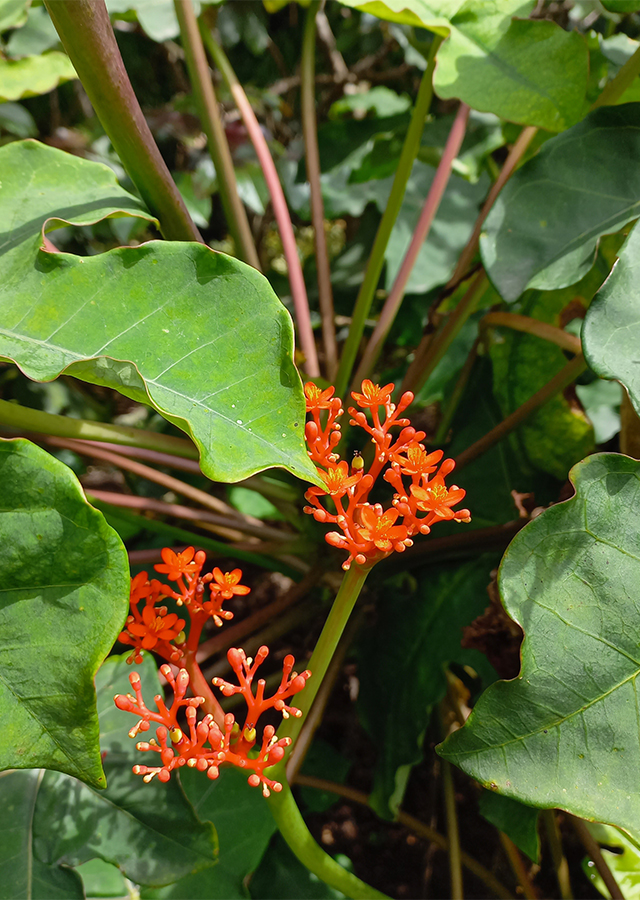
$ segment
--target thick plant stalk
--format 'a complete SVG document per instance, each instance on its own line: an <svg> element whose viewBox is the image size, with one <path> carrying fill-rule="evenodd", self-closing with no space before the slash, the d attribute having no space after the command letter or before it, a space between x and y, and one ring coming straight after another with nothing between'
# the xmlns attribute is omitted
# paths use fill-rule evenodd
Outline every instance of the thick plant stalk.
<svg viewBox="0 0 640 900"><path fill-rule="evenodd" d="M356 386L369 375L378 358L387 335L395 319L405 294L405 289L421 248L428 236L450 177L453 163L460 149L466 130L470 109L466 104L461 104L451 129L439 164L410 243L384 307L353 380Z"/></svg>
<svg viewBox="0 0 640 900"><path fill-rule="evenodd" d="M258 121L247 97L224 52L209 30L201 21L201 33L206 47L229 89L243 119L265 177L284 250L301 348L305 358L305 370L310 377L319 377L319 366L311 322L306 288L290 215L274 162Z"/></svg>
<svg viewBox="0 0 640 900"><path fill-rule="evenodd" d="M451 766L446 760L441 760L441 770L443 783L449 852L450 887L452 900L463 900L462 862L461 861L459 832L453 778Z"/></svg>
<svg viewBox="0 0 640 900"><path fill-rule="evenodd" d="M615 878L603 855L599 845L594 838L583 820L569 814L570 821L603 880L611 896L612 900L626 900Z"/></svg>
<svg viewBox="0 0 640 900"><path fill-rule="evenodd" d="M168 240L201 241L201 237L159 151L136 98L124 66L111 25L104 0L46 0L46 7L63 44L75 68L99 119L111 141L127 172L138 189L148 208L158 219L163 236Z"/></svg>
<svg viewBox="0 0 640 900"><path fill-rule="evenodd" d="M260 271L260 263L245 209L238 193L233 162L221 117L197 21L191 0L173 0L180 28L185 58L202 125L218 178L218 188L229 229L241 258Z"/></svg>
<svg viewBox="0 0 640 900"><path fill-rule="evenodd" d="M25 407L0 399L0 425L19 430L73 439L120 444L124 446L145 448L152 451L161 451L172 456L193 460L199 460L199 451L190 441L141 429L67 417Z"/></svg>
<svg viewBox="0 0 640 900"><path fill-rule="evenodd" d="M325 367L328 380L333 381L336 375L338 363L337 347L334 320L334 310L330 268L324 224L324 210L320 179L320 167L315 102L315 56L316 18L320 5L320 0L312 0L307 13L303 42L301 62L301 115L305 149L306 167L310 188L310 202L314 239L323 341L325 356Z"/></svg>
<svg viewBox="0 0 640 900"><path fill-rule="evenodd" d="M297 858L314 874L327 884L340 891L352 900L390 900L387 896L371 887L349 872L322 850L310 833L295 802L293 795L284 775L283 765L279 764L268 770L270 776L279 779L283 785L282 792L272 792L267 800L273 816L283 837Z"/></svg>
<svg viewBox="0 0 640 900"><path fill-rule="evenodd" d="M580 354L562 368L559 373L517 409L491 430L459 455L456 459L456 471L468 464L488 450L521 424L542 405L573 382L587 367L584 355Z"/></svg>
<svg viewBox="0 0 640 900"><path fill-rule="evenodd" d="M302 727L305 715L311 708L364 583L370 570L354 563L344 576L339 590L310 660L308 667L312 675L296 704L303 714L301 718L290 717L279 730L279 737L291 737L294 744Z"/></svg>
<svg viewBox="0 0 640 900"><path fill-rule="evenodd" d="M437 51L444 38L434 34L427 67L422 78L410 124L407 133L385 211L380 222L353 312L349 334L344 346L336 379L336 395L343 396L351 379L351 374L369 312L384 264L384 253L403 201L407 183L418 151L422 132L433 94L432 79Z"/></svg>

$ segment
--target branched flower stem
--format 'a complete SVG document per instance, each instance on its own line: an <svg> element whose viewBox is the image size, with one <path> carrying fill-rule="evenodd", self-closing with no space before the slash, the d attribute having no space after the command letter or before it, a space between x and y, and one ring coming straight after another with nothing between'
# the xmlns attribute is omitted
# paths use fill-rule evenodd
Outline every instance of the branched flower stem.
<svg viewBox="0 0 640 900"><path fill-rule="evenodd" d="M284 787L280 793L272 792L267 801L273 816L283 837L298 859L314 874L327 884L354 900L389 900L388 896L371 887L349 872L322 850L310 833L298 808L284 774L284 766L280 764L269 770L270 777L279 778Z"/></svg>

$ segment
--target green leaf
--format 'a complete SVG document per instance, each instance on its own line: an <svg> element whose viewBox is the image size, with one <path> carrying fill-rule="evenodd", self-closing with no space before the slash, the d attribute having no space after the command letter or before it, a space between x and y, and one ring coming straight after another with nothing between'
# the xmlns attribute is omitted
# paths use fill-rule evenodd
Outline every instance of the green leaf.
<svg viewBox="0 0 640 900"><path fill-rule="evenodd" d="M592 835L598 843L602 845L602 851L604 858L621 890L625 900L640 900L640 850L628 837L617 829L609 826L596 823L587 825ZM611 896L593 862L586 857L582 865L583 870L587 877L603 896L607 898Z"/></svg>
<svg viewBox="0 0 640 900"><path fill-rule="evenodd" d="M562 392L553 397L533 414L510 437L514 450L535 468L547 472L563 482L571 467L594 449L594 433L592 425L580 408L569 402ZM560 347L537 336L500 327L495 333L489 349L493 367L493 389L504 418L512 413L555 376L567 363L567 358ZM583 289L546 292L533 291L524 298L518 310L521 314L559 327L562 312L577 294L590 299L602 277L595 270L584 282Z"/></svg>
<svg viewBox="0 0 640 900"><path fill-rule="evenodd" d="M434 83L435 92L443 99L458 98L475 109L493 113L507 120L560 132L576 123L581 119L588 78L588 52L585 40L575 31L567 32L555 22L523 19L510 21L504 15L506 3L483 4L487 12L483 14L482 4L468 2L457 17L453 17L451 35L439 51Z"/></svg>
<svg viewBox="0 0 640 900"><path fill-rule="evenodd" d="M640 412L640 373L638 365L638 347L640 343L640 290L638 284L638 269L640 265L640 228L636 226L627 238L613 271L594 299L588 311L582 331L583 346L586 359L592 369L603 378L613 378L619 380L627 389L636 411Z"/></svg>
<svg viewBox="0 0 640 900"><path fill-rule="evenodd" d="M85 900L81 877L69 868L44 864L32 853L31 834L35 804L45 770L35 770L0 772L0 796L3 814L0 830L0 867L2 874L0 881L0 900Z"/></svg>
<svg viewBox="0 0 640 900"><path fill-rule="evenodd" d="M538 831L538 825L539 809L521 803L513 799L491 791L484 790L479 799L479 811L488 821L505 834L535 863L539 862L540 850L540 843Z"/></svg>
<svg viewBox="0 0 640 900"><path fill-rule="evenodd" d="M13 58L40 54L60 44L60 39L45 6L30 7L27 23L21 28L13 32L7 44L6 51L8 56ZM70 77L76 77L75 73Z"/></svg>
<svg viewBox="0 0 640 900"><path fill-rule="evenodd" d="M0 750L0 769L44 766L72 774L99 788L105 785L100 756L93 676L118 635L128 608L129 586L128 556L120 540L98 511L88 505L79 482L69 468L36 446L23 440L0 440L0 479L3 509L0 513L0 543L4 549L0 563L0 652L2 677L0 681L0 716L3 738Z"/></svg>
<svg viewBox="0 0 640 900"><path fill-rule="evenodd" d="M640 4L631 0L601 0L602 6L608 11L614 13L620 13L626 15L640 10Z"/></svg>
<svg viewBox="0 0 640 900"><path fill-rule="evenodd" d="M391 0L367 2L360 0L340 0L346 5L394 22L425 28L448 37L438 52L433 88L442 99L457 97L475 109L493 113L509 120L558 132L576 123L581 117L588 79L588 50L584 40L578 33L565 31L554 22L526 20L534 5L528 0L502 0L498 3L485 0L430 0Z"/></svg>
<svg viewBox="0 0 640 900"><path fill-rule="evenodd" d="M26 108L17 103L8 103L0 103L0 128L19 138L24 138L31 137L37 134L38 130L35 122L33 118Z"/></svg>
<svg viewBox="0 0 640 900"><path fill-rule="evenodd" d="M0 32L13 28L20 27L25 23L27 19L30 0L0 0Z"/></svg>
<svg viewBox="0 0 640 900"><path fill-rule="evenodd" d="M180 30L174 7L173 0L107 0L106 6L111 16L117 16L134 10L142 28L151 39L158 42L174 39L180 34ZM195 0L194 7L197 16L200 12L200 0Z"/></svg>
<svg viewBox="0 0 640 900"><path fill-rule="evenodd" d="M614 453L590 457L571 470L576 496L545 511L515 536L502 562L499 582L505 609L525 629L520 676L511 681L495 683L481 696L465 726L447 739L438 752L484 785L533 806L562 808L582 817L620 826L635 838L639 835L640 789L636 775L640 754L636 679L640 671L640 462Z"/></svg>
<svg viewBox="0 0 640 900"><path fill-rule="evenodd" d="M291 319L265 278L250 267L199 244L154 242L86 258L41 250L40 228L51 229L54 219L85 223L130 209L141 215L139 202L117 187L108 169L28 141L0 149L3 189L0 195L0 221L7 221L11 230L0 250L4 278L0 290L0 355L15 361L29 378L47 382L63 373L115 389L137 401L149 404L190 435L200 449L203 472L215 480L236 481L262 469L278 465L309 481L317 480L303 444L305 411L302 387L293 362L293 331Z"/></svg>
<svg viewBox="0 0 640 900"><path fill-rule="evenodd" d="M265 852L276 826L268 806L259 790L250 787L245 776L237 770L224 768L216 781L211 781L201 772L181 770L182 785L200 818L215 820L219 843L219 860L215 867L185 878L163 889L142 891L141 897L145 900L184 900L185 896L193 900L242 900L247 897L244 881L257 867Z"/></svg>
<svg viewBox="0 0 640 900"><path fill-rule="evenodd" d="M591 268L599 236L615 232L640 214L640 172L636 164L640 154L640 103L596 109L582 122L545 143L536 156L523 165L503 189L487 219L480 246L486 271L503 298L512 302L528 287L550 290L575 284Z"/></svg>
<svg viewBox="0 0 640 900"><path fill-rule="evenodd" d="M401 802L412 766L422 759L422 744L433 706L446 694L445 666L452 660L469 660L471 653L460 648L461 629L482 613L488 603L486 589L490 579L490 572L497 560L484 556L453 568L444 566L425 569L413 594L390 583L385 587L378 625L365 633L359 652L360 693L359 708L363 721L378 750L378 756L371 803L380 815L393 818ZM394 614L387 613L391 603Z"/></svg>
<svg viewBox="0 0 640 900"><path fill-rule="evenodd" d="M212 866L216 862L217 844L215 829L211 823L200 821L184 794L176 777L165 785L155 780L148 785L131 771L132 765L144 762L147 755L136 750L135 741L129 738L128 731L136 721L134 717L117 709L113 701L114 694L131 692L128 676L131 669L124 656L111 656L101 668L96 679L100 720L100 736L108 782L106 790L97 791L67 776L51 772L45 774L37 802L33 830L34 852L41 860L51 865L58 863L76 866L96 857L114 865L135 883L158 885L174 882L186 875ZM141 678L143 695L149 704L160 689L154 661L147 655L137 670Z"/></svg>
<svg viewBox="0 0 640 900"><path fill-rule="evenodd" d="M7 100L11 101L42 94L46 94L62 83L78 77L71 62L65 53L58 51L50 51L41 55L29 56L16 60L0 59L0 100Z"/></svg>

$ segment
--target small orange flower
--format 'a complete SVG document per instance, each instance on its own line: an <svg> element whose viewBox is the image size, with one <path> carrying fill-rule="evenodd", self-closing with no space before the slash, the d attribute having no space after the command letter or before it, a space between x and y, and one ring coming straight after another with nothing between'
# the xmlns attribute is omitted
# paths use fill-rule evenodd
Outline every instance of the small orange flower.
<svg viewBox="0 0 640 900"><path fill-rule="evenodd" d="M393 549L394 542L404 541L408 534L406 526L393 526L399 514L397 510L392 508L378 516L374 507L368 505L361 508L362 524L359 528L359 534L365 541L372 542L378 550L388 553Z"/></svg>
<svg viewBox="0 0 640 900"><path fill-rule="evenodd" d="M420 510L429 512L443 519L452 519L455 515L451 507L462 500L467 493L461 488L447 488L443 481L439 478L427 483L426 488L415 485L411 485L411 492L417 501L417 505Z"/></svg>
<svg viewBox="0 0 640 900"><path fill-rule="evenodd" d="M306 493L310 495L320 495L329 494L332 496L343 496L349 488L359 482L362 476L361 471L354 475L349 476L349 466L346 461L342 461L338 465L331 468L327 471L319 469L319 473L325 483L326 487L324 491L320 488L314 486L308 489Z"/></svg>
<svg viewBox="0 0 640 900"><path fill-rule="evenodd" d="M362 383L362 393L352 392L351 395L358 405L363 408L385 405L389 400L394 389L395 385L391 383L382 388L378 385L374 385L369 379L365 379Z"/></svg>
<svg viewBox="0 0 640 900"><path fill-rule="evenodd" d="M174 640L184 628L185 620L179 619L176 613L162 614L151 605L146 605L142 611L142 622L127 622L127 630L136 637L142 638L141 645L143 649L151 650L155 647L159 640L166 641Z"/></svg>
<svg viewBox="0 0 640 900"><path fill-rule="evenodd" d="M195 552L195 548L192 546L177 554L169 548L162 548L161 553L164 564L157 564L154 567L157 572L166 574L169 580L176 581L183 575L189 575L193 574L200 568L196 562L192 562Z"/></svg>
<svg viewBox="0 0 640 900"><path fill-rule="evenodd" d="M443 451L439 449L431 453L427 454L423 446L417 442L408 445L402 449L404 456L399 452L391 453L392 461L400 466L402 473L408 475L416 475L429 474L435 471L438 463L441 459L443 455Z"/></svg>
<svg viewBox="0 0 640 900"><path fill-rule="evenodd" d="M306 401L306 407L308 411L331 408L331 400L336 388L332 386L324 390L322 390L312 382L309 382L304 385L304 390Z"/></svg>
<svg viewBox="0 0 640 900"><path fill-rule="evenodd" d="M213 577L216 581L210 585L211 592L218 594L224 599L230 599L235 595L247 595L250 591L250 587L239 584L242 574L242 570L238 568L230 572L224 573L217 567L213 569Z"/></svg>

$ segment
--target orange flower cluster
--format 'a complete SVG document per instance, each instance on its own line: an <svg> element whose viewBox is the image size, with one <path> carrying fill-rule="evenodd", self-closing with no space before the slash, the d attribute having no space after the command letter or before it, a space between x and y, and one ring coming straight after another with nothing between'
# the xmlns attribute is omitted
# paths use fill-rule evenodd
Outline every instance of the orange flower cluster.
<svg viewBox="0 0 640 900"><path fill-rule="evenodd" d="M161 766L135 765L132 770L148 783L156 776L165 783L175 768L186 765L207 772L208 778L217 779L220 765L227 763L251 772L248 781L251 786L262 786L263 795L282 789L282 785L266 776L264 770L282 760L290 738L277 739L273 725L265 725L257 755L255 751L258 720L266 710L273 709L285 717L302 715L300 711L284 702L303 689L311 673L306 670L299 675L293 671L294 657L285 656L281 683L272 697L264 698L266 680L258 679L254 696L252 685L257 670L269 653L267 646L261 646L253 661L240 649L229 649L227 658L238 679L238 686L214 677L213 684L227 697L240 693L248 706L244 724L241 730L233 714L224 715L219 706L216 717L210 712L197 722L197 710L207 700L200 696L185 697L191 679L187 668L180 668L176 677L168 664L159 668L174 693L173 703L168 707L160 695L154 697L157 713L147 709L142 696L139 675L135 672L128 676L135 695L117 695L114 699L117 708L139 715L139 720L129 733L132 738L149 730L152 722L158 725L154 738L136 743L137 750L159 752ZM142 662L142 650L152 650L172 663L189 667L193 678L202 678L195 656L203 626L210 616L219 627L234 615L222 605L235 595L247 595L250 589L240 583L243 574L239 568L226 573L215 567L210 574L201 575L206 558L205 553L190 546L179 554L165 547L161 552L163 562L154 568L176 584L176 590L141 572L131 582L131 613L118 640L134 648L128 662ZM169 597L186 608L190 621L188 638L184 634L185 621L161 603ZM179 725L178 716L184 710L188 734ZM143 599L144 608L138 608Z"/></svg>
<svg viewBox="0 0 640 900"><path fill-rule="evenodd" d="M265 646L259 649L255 661L247 658L241 649L229 649L228 659L240 682L240 686L232 685L217 678L212 681L226 697L240 692L247 703L248 711L242 730L230 712L224 718L224 731L219 727L210 713L197 723L197 709L205 700L201 697L185 698L190 679L186 670L181 668L176 678L169 665L163 665L160 670L173 689L174 699L168 708L160 695L154 697L157 713L147 709L142 695L139 675L134 672L129 676L134 695L115 695L115 704L120 709L141 716L129 733L132 738L149 730L151 721L159 724L154 739L137 742L137 749L144 752L153 751L160 754L160 766L135 765L132 770L148 783L156 776L163 782L169 781L172 770L186 765L207 773L208 778L217 779L220 765L226 762L251 773L247 781L253 788L261 785L264 796L268 797L271 790L280 791L283 785L265 776L265 770L283 759L286 747L291 743L290 738L277 739L273 725L265 725L258 754L249 755L255 748L257 737L256 726L261 713L274 708L284 716L301 714L297 708L286 705L285 701L302 690L310 673L306 671L299 675L293 671L294 660L293 656L285 656L282 680L275 694L269 698L264 698L265 680L258 680L255 696L252 689L252 682L257 669L269 653ZM188 734L179 726L178 715L183 708L186 717Z"/></svg>
<svg viewBox="0 0 640 900"><path fill-rule="evenodd" d="M177 583L177 591L153 578L150 582L146 572L141 572L132 579L130 597L131 613L119 638L120 642L135 647L128 661L141 663L141 650L152 650L173 663L180 663L184 652L196 651L204 625L210 616L219 627L223 621L233 618L233 613L222 608L222 603L236 595L247 595L251 588L239 583L243 573L239 568L224 574L217 566L212 573L200 576L207 555L189 546L179 554L166 547L161 552L163 564L154 565L157 572L165 574L169 580ZM168 597L175 599L179 606L185 606L191 621L188 639L184 633L185 620L168 611L166 606L157 606ZM140 613L138 605L143 598L145 605ZM209 599L204 599L206 585L210 593Z"/></svg>
<svg viewBox="0 0 640 900"><path fill-rule="evenodd" d="M438 467L443 455L441 449L428 454L422 442L426 433L414 429L402 414L415 398L411 392L404 392L397 405L390 401L395 385L377 386L368 379L362 382L361 392L351 392L359 409L349 407L350 424L365 429L375 447L374 457L367 473L361 454L355 456L351 467L335 452L341 437L339 419L343 414L342 402L333 396L334 387L322 390L310 382L305 385L306 407L312 418L306 423L305 435L310 457L317 467L326 489L313 486L304 495L310 505L303 510L320 522L335 524L340 528L325 535L327 542L350 553L342 568L349 569L353 561L362 566L370 566L394 551L399 552L412 545L414 535L428 533L435 522L451 520L470 522L470 511L453 509L465 496L465 491L456 486L446 487L445 479L456 467L453 459L444 460ZM372 487L384 469L383 477L395 490L391 507L385 510L381 504L368 502ZM321 500L331 497L335 512L327 508ZM389 430L395 427L402 429L394 437ZM363 409L371 412L369 420Z"/></svg>

